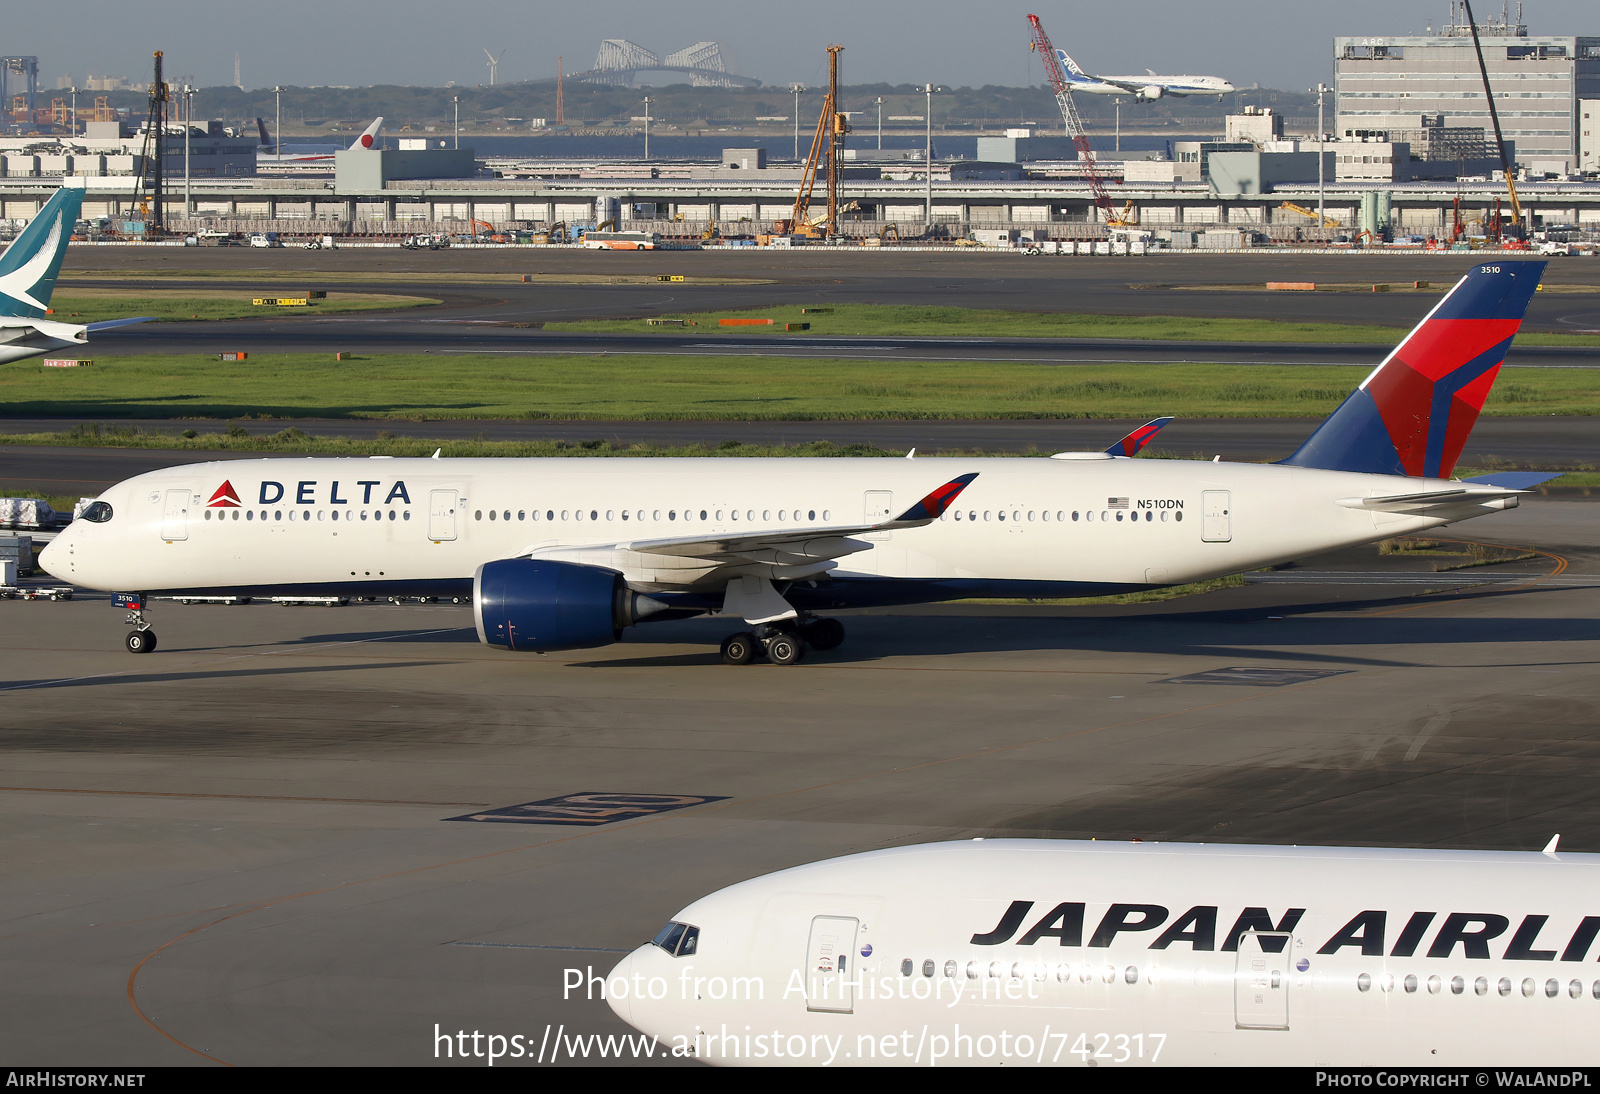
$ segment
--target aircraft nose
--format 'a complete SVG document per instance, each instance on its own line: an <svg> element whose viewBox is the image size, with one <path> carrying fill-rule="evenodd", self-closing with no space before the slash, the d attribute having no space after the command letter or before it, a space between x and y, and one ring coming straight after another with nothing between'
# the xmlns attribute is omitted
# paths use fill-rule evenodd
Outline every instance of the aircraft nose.
<svg viewBox="0 0 1600 1094"><path fill-rule="evenodd" d="M607 1002L614 1013L625 1022L634 1025L632 991L620 992L607 990ZM608 984L615 984L620 980L631 985L631 976L637 951L627 954L613 969L608 979Z"/></svg>
<svg viewBox="0 0 1600 1094"><path fill-rule="evenodd" d="M65 532L44 546L39 555L39 564L47 572L60 580L72 580L66 571L68 567L68 549L62 544L66 534Z"/></svg>

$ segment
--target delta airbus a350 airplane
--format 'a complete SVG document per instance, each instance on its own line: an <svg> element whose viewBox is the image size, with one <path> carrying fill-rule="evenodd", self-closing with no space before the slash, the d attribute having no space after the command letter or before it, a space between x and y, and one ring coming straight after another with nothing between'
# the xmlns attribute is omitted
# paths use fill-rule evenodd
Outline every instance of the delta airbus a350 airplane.
<svg viewBox="0 0 1600 1094"><path fill-rule="evenodd" d="M729 887L688 905L654 939L622 960L605 981L605 996L617 1015L660 1041L660 1051L724 1064L953 1065L1177 1065L1592 1066L1600 1061L1600 964L1600 855L1559 853L1556 839L1541 853L1205 845L1002 839L903 847L802 866Z"/></svg>
<svg viewBox="0 0 1600 1094"><path fill-rule="evenodd" d="M1542 476L1449 478L1543 272L1544 263L1499 261L1474 267L1296 453L1276 465L1119 458L1111 452L1061 453L1049 459L988 458L872 459L275 459L180 466L138 476L107 491L41 553L42 566L65 582L124 594L133 653L155 648L143 595L471 595L480 640L502 649L534 652L603 646L635 623L711 613L748 624L722 642L724 660L744 664L760 653L779 665L842 642L843 626L816 611L980 596L1071 597L1132 591L1232 574L1515 507L1519 490Z"/></svg>

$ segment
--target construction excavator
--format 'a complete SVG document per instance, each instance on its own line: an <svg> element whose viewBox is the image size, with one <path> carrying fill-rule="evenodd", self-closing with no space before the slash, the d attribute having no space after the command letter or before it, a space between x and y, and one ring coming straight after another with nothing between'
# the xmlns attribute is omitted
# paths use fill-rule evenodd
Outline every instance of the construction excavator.
<svg viewBox="0 0 1600 1094"><path fill-rule="evenodd" d="M1297 213L1307 217L1314 221L1319 221L1319 216L1315 211L1293 203L1285 201L1280 205L1281 209ZM1324 215L1320 219L1320 226L1324 228L1337 228L1341 226L1341 220Z"/></svg>
<svg viewBox="0 0 1600 1094"><path fill-rule="evenodd" d="M829 90L822 107L810 152L804 167L797 197L789 219L774 221L774 234L824 240L838 234L838 218L843 212L859 208L859 203L853 202L843 210L838 205L839 156L846 134L850 131L847 116L838 110L838 55L845 47L834 45L828 47L830 71ZM825 212L813 215L810 208L817 172L825 167L827 204Z"/></svg>

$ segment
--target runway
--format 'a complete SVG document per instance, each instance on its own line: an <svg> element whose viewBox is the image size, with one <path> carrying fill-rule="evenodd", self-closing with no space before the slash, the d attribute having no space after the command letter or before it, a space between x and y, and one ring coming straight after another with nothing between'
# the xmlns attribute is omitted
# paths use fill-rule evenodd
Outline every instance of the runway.
<svg viewBox="0 0 1600 1094"><path fill-rule="evenodd" d="M441 1063L436 1032L520 1035L529 1040L627 1032L601 1001L563 993L564 969L604 971L696 896L756 874L828 856L911 842L1001 835L1537 849L1560 831L1562 850L1600 851L1595 782L1600 752L1600 589L1551 579L1600 576L1592 502L1537 499L1451 532L1543 552L1489 571L1420 574L1431 562L1353 551L1304 563L1305 580L1255 584L1178 602L1131 607L956 605L851 614L846 646L792 668L715 664L722 623L698 620L639 628L607 649L529 658L478 646L467 609L444 606L320 608L157 606L162 648L145 659L121 653L121 614L104 601L0 602L5 828L0 958L9 1063L94 1066ZM681 795L718 799L666 813L584 828L462 822L471 813L582 792ZM1422 585L1365 580L1372 573L1415 573Z"/></svg>

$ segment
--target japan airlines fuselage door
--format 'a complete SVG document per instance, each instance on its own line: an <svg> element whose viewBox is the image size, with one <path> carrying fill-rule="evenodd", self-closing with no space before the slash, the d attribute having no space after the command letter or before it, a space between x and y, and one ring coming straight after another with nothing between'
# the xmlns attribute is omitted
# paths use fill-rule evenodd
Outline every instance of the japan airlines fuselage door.
<svg viewBox="0 0 1600 1094"><path fill-rule="evenodd" d="M1203 512L1202 537L1203 542L1231 542L1231 491L1213 490L1202 492L1202 508Z"/></svg>
<svg viewBox="0 0 1600 1094"><path fill-rule="evenodd" d="M168 489L165 493L163 515L159 536L166 542L183 541L187 539L187 516L192 500L192 491L187 487L179 489Z"/></svg>
<svg viewBox="0 0 1600 1094"><path fill-rule="evenodd" d="M458 491L454 489L435 489L430 491L428 535L430 540L437 542L452 541L457 538L456 525L458 501Z"/></svg>
<svg viewBox="0 0 1600 1094"><path fill-rule="evenodd" d="M856 936L859 922L856 918L817 916L813 920L807 947L805 974L807 1009L813 1011L851 1014L853 1010L855 992L852 977Z"/></svg>
<svg viewBox="0 0 1600 1094"><path fill-rule="evenodd" d="M1241 935L1236 956L1234 995L1236 1029L1289 1030L1289 967L1292 960L1292 937L1289 933L1249 931Z"/></svg>

